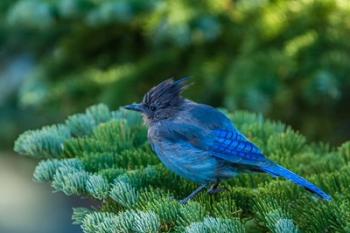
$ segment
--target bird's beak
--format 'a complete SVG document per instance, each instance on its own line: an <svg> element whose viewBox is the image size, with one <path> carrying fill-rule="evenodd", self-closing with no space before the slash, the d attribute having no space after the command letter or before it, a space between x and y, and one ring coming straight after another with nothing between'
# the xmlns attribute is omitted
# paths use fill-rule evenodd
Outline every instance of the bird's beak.
<svg viewBox="0 0 350 233"><path fill-rule="evenodd" d="M124 106L125 109L139 112L143 112L144 109L142 104L132 104Z"/></svg>

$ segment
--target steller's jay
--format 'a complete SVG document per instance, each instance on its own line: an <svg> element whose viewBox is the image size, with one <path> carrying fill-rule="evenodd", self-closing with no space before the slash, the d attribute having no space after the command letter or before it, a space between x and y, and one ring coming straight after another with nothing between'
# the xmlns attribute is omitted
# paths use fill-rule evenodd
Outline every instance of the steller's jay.
<svg viewBox="0 0 350 233"><path fill-rule="evenodd" d="M210 106L194 102L181 96L183 90L189 86L188 79L184 78L176 81L169 79L152 88L144 97L142 103L125 106L126 109L141 112L148 127L148 139L152 148L164 165L174 172L200 185L194 192L180 202L184 204L206 188L209 188L208 192L213 193L221 191L218 187L219 182L237 175L242 172L262 172L277 177L285 178L326 200L330 201L331 197L315 185L303 178L283 167L266 158L259 148L247 139L243 134L238 131L227 117L221 112Z"/></svg>

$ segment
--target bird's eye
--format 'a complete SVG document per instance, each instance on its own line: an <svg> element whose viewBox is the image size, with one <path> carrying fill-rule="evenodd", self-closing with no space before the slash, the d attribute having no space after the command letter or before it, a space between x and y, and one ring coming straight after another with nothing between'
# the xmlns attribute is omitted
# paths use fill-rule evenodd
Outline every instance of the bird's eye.
<svg viewBox="0 0 350 233"><path fill-rule="evenodd" d="M156 109L156 107L152 106L150 106L150 110L153 111L157 110Z"/></svg>

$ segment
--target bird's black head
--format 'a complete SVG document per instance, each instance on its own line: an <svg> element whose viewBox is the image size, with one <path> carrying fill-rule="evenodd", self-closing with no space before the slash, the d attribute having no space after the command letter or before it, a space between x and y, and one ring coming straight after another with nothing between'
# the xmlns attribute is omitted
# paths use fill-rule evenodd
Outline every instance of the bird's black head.
<svg viewBox="0 0 350 233"><path fill-rule="evenodd" d="M156 86L146 93L144 97L142 102L137 104L132 104L124 107L127 109L140 112L144 115L146 121L151 122L169 118L174 116L180 109L185 100L181 95L184 89L186 89L189 85L188 78L184 78L179 80L168 79L162 82Z"/></svg>

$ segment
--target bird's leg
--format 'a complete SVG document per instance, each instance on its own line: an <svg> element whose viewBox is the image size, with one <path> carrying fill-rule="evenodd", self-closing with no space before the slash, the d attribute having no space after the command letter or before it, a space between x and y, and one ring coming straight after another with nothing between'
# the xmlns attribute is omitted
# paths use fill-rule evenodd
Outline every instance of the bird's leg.
<svg viewBox="0 0 350 233"><path fill-rule="evenodd" d="M220 188L218 188L219 182L215 182L210 188L208 191L208 194L214 194L219 193L225 191L224 189Z"/></svg>
<svg viewBox="0 0 350 233"><path fill-rule="evenodd" d="M207 186L208 185L204 184L200 186L189 195L185 198L181 200L180 199L180 204L187 204L187 202L193 198L198 194L204 190Z"/></svg>

